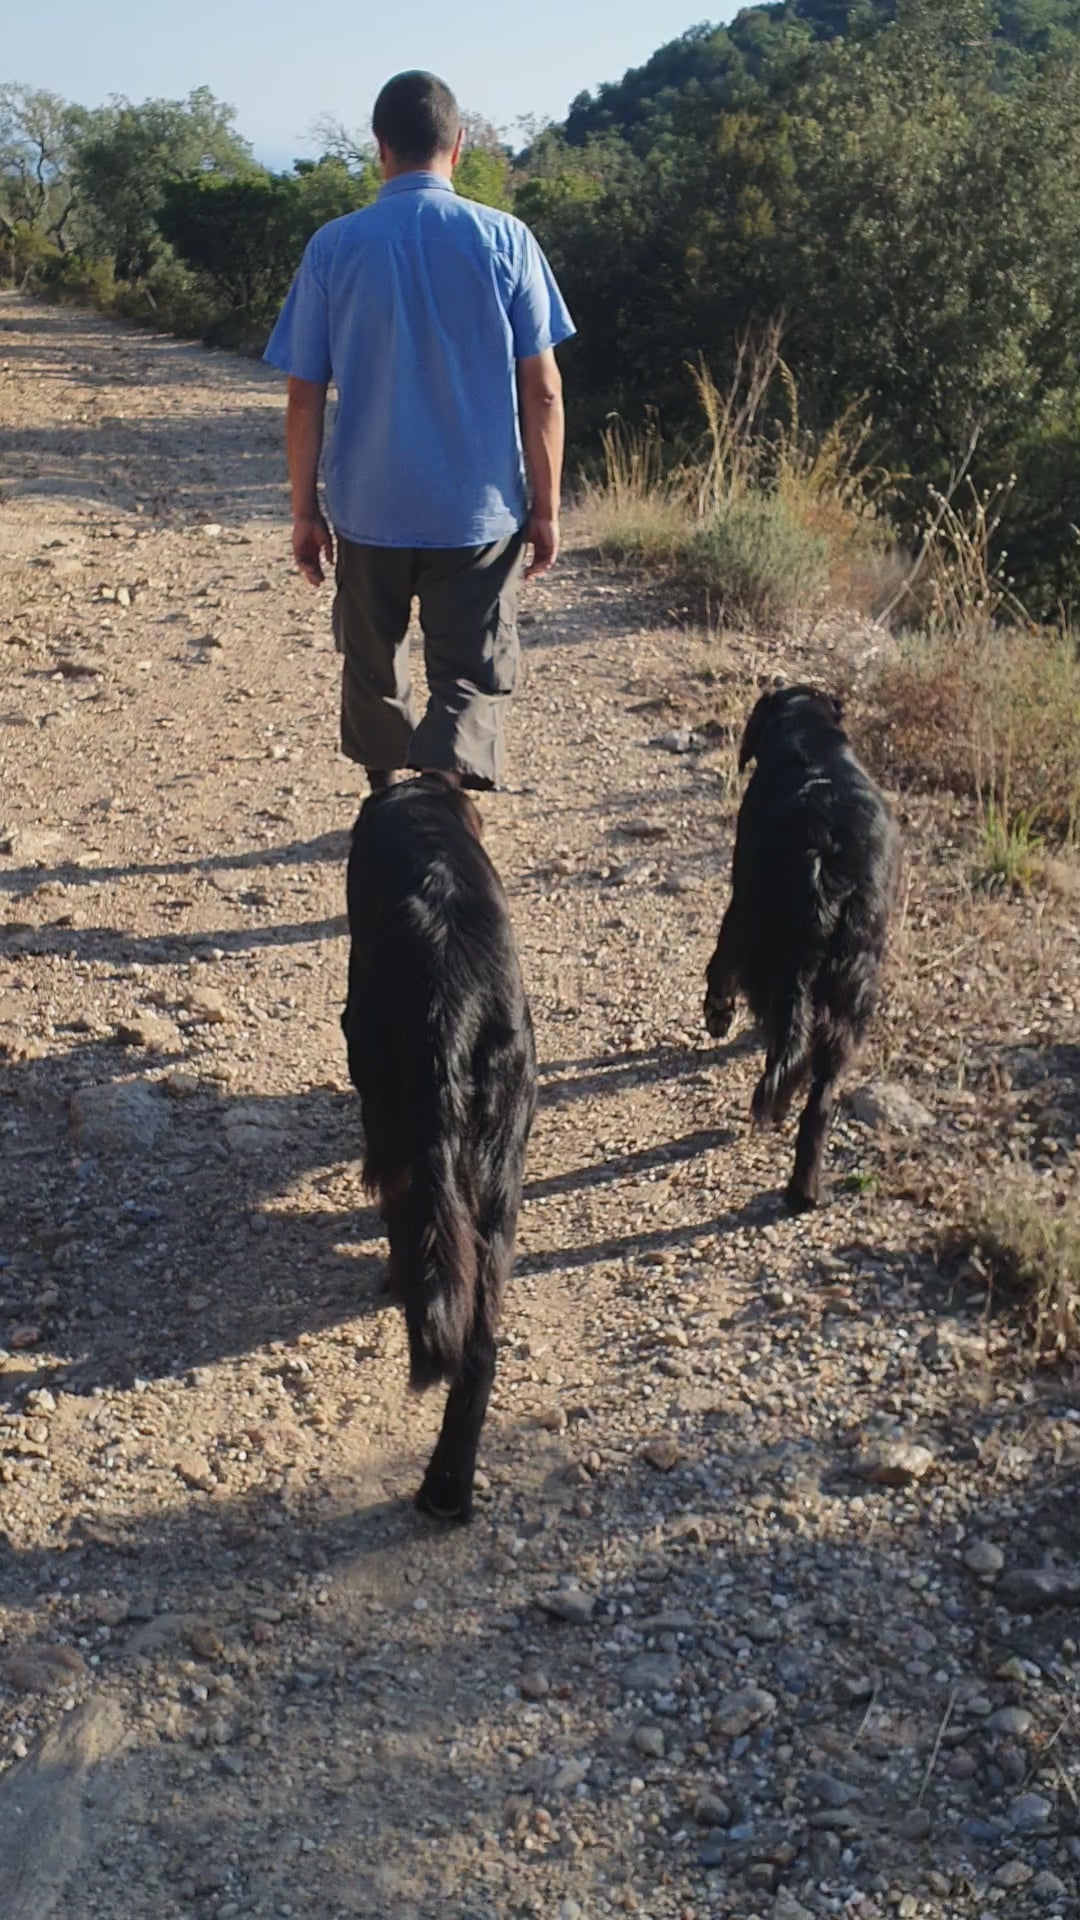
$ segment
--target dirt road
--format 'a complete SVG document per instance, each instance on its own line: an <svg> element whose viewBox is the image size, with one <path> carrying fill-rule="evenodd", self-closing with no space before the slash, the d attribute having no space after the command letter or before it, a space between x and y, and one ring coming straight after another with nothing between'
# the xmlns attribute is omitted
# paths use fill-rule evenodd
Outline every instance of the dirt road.
<svg viewBox="0 0 1080 1920"><path fill-rule="evenodd" d="M0 302L0 1205L0 1912L5 1920L261 1916L433 1920L870 1916L1077 1912L1077 1403L1066 1379L1030 1375L971 1268L939 1272L931 1256L951 1182L1023 1152L1061 1179L1075 1169L1075 913L976 896L952 804L902 800L912 882L889 1001L863 1074L901 1083L925 1111L900 1125L841 1120L833 1150L834 1204L796 1223L778 1205L791 1142L752 1138L745 1119L757 1058L747 1038L715 1048L699 1028L701 980L724 895L735 802L730 732L763 671L850 672L841 642L704 644L577 551L527 599L525 675L513 716L510 790L483 802L488 844L510 892L541 1047L542 1095L475 1524L447 1537L409 1508L441 1408L406 1398L403 1332L379 1290L383 1243L356 1176L357 1118L341 1047L344 857L359 781L336 751L337 677L328 608L287 566L279 382L254 364L6 298Z"/></svg>

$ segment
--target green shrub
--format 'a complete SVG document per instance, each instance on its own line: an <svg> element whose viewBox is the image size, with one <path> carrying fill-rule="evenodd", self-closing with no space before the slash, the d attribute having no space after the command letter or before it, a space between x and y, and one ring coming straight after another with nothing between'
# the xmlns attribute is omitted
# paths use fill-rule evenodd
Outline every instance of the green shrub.
<svg viewBox="0 0 1080 1920"><path fill-rule="evenodd" d="M686 556L690 574L728 624L786 628L821 602L828 584L829 546L826 538L807 529L789 500L780 495L748 493L716 509L713 520L690 539Z"/></svg>

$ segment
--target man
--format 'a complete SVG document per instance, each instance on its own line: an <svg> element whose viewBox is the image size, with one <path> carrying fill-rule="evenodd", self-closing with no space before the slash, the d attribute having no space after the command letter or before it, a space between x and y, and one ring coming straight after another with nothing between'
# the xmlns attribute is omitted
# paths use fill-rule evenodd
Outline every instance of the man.
<svg viewBox="0 0 1080 1920"><path fill-rule="evenodd" d="M334 633L343 660L342 749L366 768L372 788L388 785L404 767L437 772L467 788L496 786L504 763L504 714L518 664L517 601L527 547L532 549L525 579L548 571L558 555L563 429L561 382L553 349L575 331L549 267L529 230L514 217L457 197L451 181L464 136L454 94L432 74L409 71L387 82L376 100L372 121L385 183L374 205L328 224L312 237L266 351L266 360L289 375L286 427L296 564L314 586L334 557L334 541L319 504L317 485L328 382L333 379L339 401L325 468L328 515L337 539ZM405 636L414 594L418 597L430 696L426 712L416 725Z"/></svg>

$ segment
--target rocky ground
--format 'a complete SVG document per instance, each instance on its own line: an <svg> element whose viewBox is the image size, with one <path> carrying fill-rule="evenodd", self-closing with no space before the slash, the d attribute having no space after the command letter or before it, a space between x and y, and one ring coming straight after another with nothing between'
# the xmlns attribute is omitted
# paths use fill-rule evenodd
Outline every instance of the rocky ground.
<svg viewBox="0 0 1080 1920"><path fill-rule="evenodd" d="M359 782L337 753L328 589L313 595L286 562L279 383L256 365L8 298L0 303L0 892L0 1911L7 1920L263 1916L554 1920L1062 1915L1079 1911L1080 1401L1066 1372L1034 1369L1014 1321L991 1310L980 1266L939 1252L970 1191L1029 1161L1051 1201L1077 1178L1080 943L1068 890L1027 901L973 888L970 815L937 795L899 796L909 875L885 1007L861 1075L879 1093L847 1109L833 1140L833 1204L796 1222L778 1202L792 1141L749 1134L753 1037L714 1046L700 1027L702 976L723 902L737 796L731 736L763 675L797 672L862 685L867 644L824 632L801 645L701 638L577 550L527 598L525 675L513 716L510 789L483 802L488 845L509 889L541 1045L542 1095L474 1525L442 1534L409 1507L441 1410L406 1396L403 1331L379 1289L384 1243L356 1176L357 1123L337 1022L344 982L343 864Z"/></svg>

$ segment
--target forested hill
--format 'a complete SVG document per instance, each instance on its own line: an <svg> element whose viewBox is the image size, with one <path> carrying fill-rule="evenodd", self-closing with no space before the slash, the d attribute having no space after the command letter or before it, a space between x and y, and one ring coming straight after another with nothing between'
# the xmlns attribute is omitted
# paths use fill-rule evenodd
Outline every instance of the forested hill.
<svg viewBox="0 0 1080 1920"><path fill-rule="evenodd" d="M579 147L591 138L613 132L631 141L640 152L669 129L681 101L706 100L716 110L754 104L766 95L782 92L804 73L808 59L821 44L843 37L867 39L897 18L895 0L782 0L777 4L744 8L728 26L696 25L657 50L647 62L591 93L583 91L574 100L561 130L568 143ZM1064 36L1080 33L1080 0L1000 0L990 32L1007 60L1009 53L1037 57L1048 54Z"/></svg>

